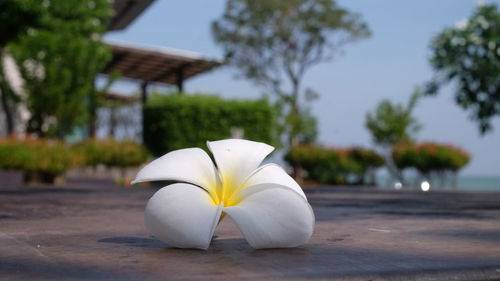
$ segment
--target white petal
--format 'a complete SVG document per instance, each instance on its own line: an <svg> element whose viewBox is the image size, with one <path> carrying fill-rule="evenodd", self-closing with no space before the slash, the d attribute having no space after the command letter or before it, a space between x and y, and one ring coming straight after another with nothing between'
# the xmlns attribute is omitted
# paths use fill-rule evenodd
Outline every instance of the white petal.
<svg viewBox="0 0 500 281"><path fill-rule="evenodd" d="M183 248L192 248L207 249L211 240L222 211L222 205L218 206L214 204L209 194L204 190L194 185L182 183L168 185L156 192L149 201L146 208L144 216L146 227L160 240L172 246Z"/></svg>
<svg viewBox="0 0 500 281"><path fill-rule="evenodd" d="M279 184L283 186L287 187L293 190L298 193L307 200L303 190L297 182L290 176L286 172L282 167L276 164L272 163L271 164L267 164L257 169L247 180L244 185L246 186L250 186L262 184Z"/></svg>
<svg viewBox="0 0 500 281"><path fill-rule="evenodd" d="M216 188L218 180L218 177L216 169L212 161L206 152L198 148L187 148L189 149L184 149L173 151L153 161L141 169L132 183L163 180L172 180L191 183L199 186L207 190L212 194L216 194Z"/></svg>
<svg viewBox="0 0 500 281"><path fill-rule="evenodd" d="M263 143L239 139L220 140L206 143L213 155L219 171L226 186L230 185L230 188L236 188L240 186L253 171L257 168L267 155L275 149L271 146Z"/></svg>
<svg viewBox="0 0 500 281"><path fill-rule="evenodd" d="M224 208L223 211L229 215L234 221L250 245L254 248L267 248L294 247L303 244L311 237L314 226L314 214L310 205L301 195L287 187L285 187L275 184L259 185L250 187L240 192L243 199L237 205Z"/></svg>

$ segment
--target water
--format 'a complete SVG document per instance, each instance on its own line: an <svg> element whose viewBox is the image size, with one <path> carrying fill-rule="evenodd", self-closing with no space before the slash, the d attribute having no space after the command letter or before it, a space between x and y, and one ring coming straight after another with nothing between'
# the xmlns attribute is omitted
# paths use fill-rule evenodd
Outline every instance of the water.
<svg viewBox="0 0 500 281"><path fill-rule="evenodd" d="M431 189L438 190L453 190L476 191L500 191L500 176L463 176L459 176L457 182L457 187L449 187L448 183L448 187L444 187L438 186L441 184L431 181L430 180ZM379 177L378 180L379 186L383 188L392 187L394 186L394 182L390 180L386 177ZM419 182L421 181L410 180L410 182ZM418 186L418 183L414 183L413 186Z"/></svg>
<svg viewBox="0 0 500 281"><path fill-rule="evenodd" d="M458 190L474 190L495 191L500 191L500 176L460 176L458 180Z"/></svg>

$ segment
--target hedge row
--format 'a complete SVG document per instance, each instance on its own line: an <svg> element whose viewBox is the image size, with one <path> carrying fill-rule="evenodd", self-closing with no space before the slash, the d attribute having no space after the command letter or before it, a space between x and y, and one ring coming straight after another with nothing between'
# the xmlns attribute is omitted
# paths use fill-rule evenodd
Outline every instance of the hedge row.
<svg viewBox="0 0 500 281"><path fill-rule="evenodd" d="M120 167L137 166L146 162L149 156L147 151L143 146L131 141L100 140L92 139L74 145L73 149L82 159L81 164L88 166L96 166L100 164L108 166Z"/></svg>
<svg viewBox="0 0 500 281"><path fill-rule="evenodd" d="M173 150L189 147L205 147L206 140L214 140L230 138L232 129L242 129L245 139L269 143L274 143L273 129L275 124L275 115L273 107L265 100L250 101L234 100L225 100L216 96L200 95L153 95L143 109L143 128L144 144L156 157Z"/></svg>
<svg viewBox="0 0 500 281"><path fill-rule="evenodd" d="M372 150L358 147L344 149L338 148L330 148L317 145L306 145L293 148L285 155L285 159L291 166L299 166L307 172L306 180L328 184L374 184L373 179L370 179L370 173L376 168L381 167L384 163L384 158Z"/></svg>
<svg viewBox="0 0 500 281"><path fill-rule="evenodd" d="M33 173L40 172L56 175L63 173L70 167L74 166L79 162L79 158L72 154L70 148L63 143L58 141L52 141L41 139L29 139L25 140L9 139L0 139L0 169L5 170L20 170Z"/></svg>
<svg viewBox="0 0 500 281"><path fill-rule="evenodd" d="M409 143L404 143L394 147L392 153L393 158L397 167L401 169L410 168L414 168L423 174L427 174L433 172L451 171L456 172L468 164L470 157L468 153L459 148L449 144L442 144L431 142L424 142L419 144Z"/></svg>
<svg viewBox="0 0 500 281"><path fill-rule="evenodd" d="M137 166L147 161L148 155L145 150L141 145L134 143L125 141L123 142L111 140L90 140L73 146L57 141L45 139L27 139L21 140L13 138L0 139L0 170L19 170L29 173L36 173L52 175L59 175L71 168L78 165L82 165L95 166L101 164L120 167L131 166Z"/></svg>

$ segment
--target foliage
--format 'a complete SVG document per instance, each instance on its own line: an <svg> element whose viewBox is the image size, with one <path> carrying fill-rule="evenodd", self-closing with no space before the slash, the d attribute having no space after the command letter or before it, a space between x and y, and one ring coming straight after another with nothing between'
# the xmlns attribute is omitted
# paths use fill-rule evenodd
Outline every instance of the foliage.
<svg viewBox="0 0 500 281"><path fill-rule="evenodd" d="M428 94L436 94L443 85L452 82L456 85L455 99L457 104L464 109L469 111L471 118L477 121L481 133L485 133L492 129L490 119L500 113L500 14L495 4L480 5L470 18L459 23L454 27L446 29L434 38L431 45L432 55L430 63L436 72L435 78L429 83Z"/></svg>
<svg viewBox="0 0 500 281"><path fill-rule="evenodd" d="M1 105L5 115L5 127L8 134L14 133L15 112L16 106L19 101L19 96L13 91L9 82L4 72L4 60L6 56L5 47L8 43L16 40L19 36L24 34L30 27L34 27L39 24L43 8L41 1L37 0L1 0L0 5L0 89Z"/></svg>
<svg viewBox="0 0 500 281"><path fill-rule="evenodd" d="M304 145L291 148L284 158L290 165L299 166L307 171L307 180L323 183L332 184L374 184L366 180L370 175L368 174L375 169L381 167L384 163L384 159L373 150L357 147L346 149L334 148L330 148L317 145Z"/></svg>
<svg viewBox="0 0 500 281"><path fill-rule="evenodd" d="M384 165L384 161L383 157L374 151L373 150L360 147L355 147L348 150L348 155L355 161L359 163L363 166L363 170L365 170L371 167L378 168Z"/></svg>
<svg viewBox="0 0 500 281"><path fill-rule="evenodd" d="M279 136L288 137L289 139L284 143L297 144L297 143L304 144L310 144L315 142L318 134L317 119L311 114L311 110L304 105L302 109L294 113L285 111L287 104L279 100L275 103L276 113L276 125Z"/></svg>
<svg viewBox="0 0 500 281"><path fill-rule="evenodd" d="M87 107L92 94L94 85L94 78L111 56L110 49L100 39L101 34L105 32L107 23L111 14L110 2L106 0L53 0L46 1L47 5L39 27L29 29L27 34L19 38L18 42L11 45L9 49L16 59L25 82L25 89L28 95L27 104L31 117L28 123L28 131L44 136L56 136L61 138L72 131L75 126L83 124L89 117Z"/></svg>
<svg viewBox="0 0 500 281"><path fill-rule="evenodd" d="M57 141L45 139L33 139L19 140L14 138L0 139L0 169L7 170L21 170L30 173L42 173L54 175L58 175L63 173L68 169L77 164L79 160L64 143Z"/></svg>
<svg viewBox="0 0 500 281"><path fill-rule="evenodd" d="M85 165L94 166L101 164L118 167L137 166L147 161L148 157L147 151L140 145L129 141L99 140L89 140L71 147L60 141L45 139L35 139L29 138L21 140L14 138L4 138L0 140L0 170L19 170L25 172L27 176L37 174L45 177L56 176L62 174L71 168L77 165Z"/></svg>
<svg viewBox="0 0 500 281"><path fill-rule="evenodd" d="M274 135L274 110L266 100L249 101L241 100L224 100L216 96L198 95L189 96L181 95L153 95L144 108L143 120L144 142L146 146L154 155L159 156L172 150L190 147L205 147L206 140L216 140L231 137L231 130L237 128L242 130L246 139L271 143L275 140Z"/></svg>
<svg viewBox="0 0 500 281"><path fill-rule="evenodd" d="M387 100L381 101L377 106L374 112L368 112L366 116L365 126L370 132L372 136L373 142L381 147L385 160L386 165L391 177L399 181L403 181L402 174L392 158L391 152L391 148L398 143L412 141L416 133L421 127L416 118L412 116L413 111L420 97L422 96L422 92L417 88L413 93L410 98L407 105L399 104L394 104Z"/></svg>
<svg viewBox="0 0 500 281"><path fill-rule="evenodd" d="M90 139L74 145L73 149L76 154L80 156L82 160L82 164L89 166L96 166L100 164L118 167L139 166L147 161L149 156L145 148L141 145L131 141L118 141L110 139L104 140Z"/></svg>
<svg viewBox="0 0 500 281"><path fill-rule="evenodd" d="M360 16L341 8L332 0L278 0L274 1L260 0L227 0L225 11L221 18L213 22L212 29L215 41L222 46L228 63L238 68L242 76L246 77L276 96L281 110L280 114L281 118L282 131L289 136L292 145L297 145L301 140L307 140L308 136L301 136L309 126L315 125L303 106L306 102L311 100L313 91L309 89L303 90L301 82L306 72L315 65L329 60L346 44L371 35L367 25L360 20Z"/></svg>
<svg viewBox="0 0 500 281"><path fill-rule="evenodd" d="M415 168L424 175L431 172L448 171L456 172L463 168L469 162L470 158L469 154L463 150L452 145L429 142L424 142L419 144L409 143L405 143L395 146L392 152L396 164L400 169L411 168Z"/></svg>
<svg viewBox="0 0 500 281"><path fill-rule="evenodd" d="M37 26L39 23L43 9L42 1L36 0L2 0L0 3L0 22L2 23L0 26L0 49L4 47L8 43L16 39L19 35L24 33L28 28Z"/></svg>
<svg viewBox="0 0 500 281"><path fill-rule="evenodd" d="M366 128L370 131L374 143L384 146L391 146L398 143L412 140L414 135L420 128L418 121L412 116L413 109L422 93L417 89L412 95L407 105L397 104L393 104L388 100L384 100L379 103L373 113L367 113L365 124Z"/></svg>

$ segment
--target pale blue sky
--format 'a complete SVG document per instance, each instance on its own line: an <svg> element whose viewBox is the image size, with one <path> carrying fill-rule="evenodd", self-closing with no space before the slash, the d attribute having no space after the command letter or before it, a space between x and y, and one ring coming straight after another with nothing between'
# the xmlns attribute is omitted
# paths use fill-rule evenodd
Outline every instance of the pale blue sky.
<svg viewBox="0 0 500 281"><path fill-rule="evenodd" d="M365 113L373 109L381 99L388 98L394 101L406 102L414 87L432 78L432 71L428 63L430 40L436 33L470 15L476 4L476 0L424 0L412 1L390 0L342 0L338 3L347 9L360 13L373 31L373 37L346 47L342 55L329 62L313 68L305 77L304 85L313 88L320 93L320 99L313 104L312 109L319 122L319 141L324 144L339 146L359 145L372 146L370 135L364 127ZM221 58L221 49L215 45L211 37L210 23L222 14L225 0L187 0L181 1L157 0L154 4L124 31L113 32L106 35L105 39L169 47L199 52L208 57ZM416 110L415 114L424 126L417 139L455 143L473 154L472 161L464 171L465 175L500 175L500 117L494 120L495 131L483 137L479 135L476 124L469 121L467 113L454 104L451 85L437 97L430 97L421 101ZM232 98L258 98L263 91L247 81L234 79L235 69L231 68L221 68L187 81L185 87L188 92L206 92ZM484 2L500 4L500 0Z"/></svg>

